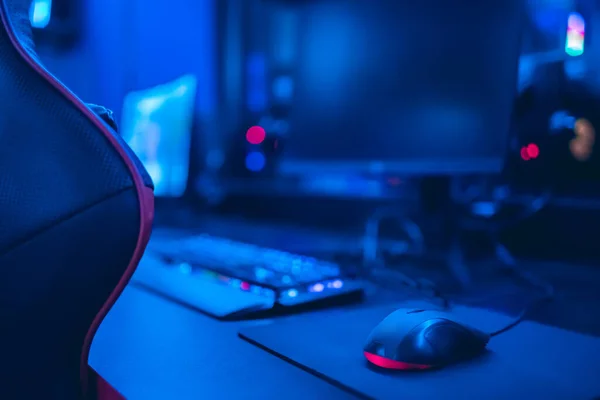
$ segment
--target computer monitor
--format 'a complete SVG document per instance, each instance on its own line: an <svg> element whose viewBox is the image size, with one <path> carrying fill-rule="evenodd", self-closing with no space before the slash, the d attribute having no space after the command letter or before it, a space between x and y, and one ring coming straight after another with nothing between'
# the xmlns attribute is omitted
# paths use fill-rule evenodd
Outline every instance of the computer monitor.
<svg viewBox="0 0 600 400"><path fill-rule="evenodd" d="M174 81L144 90L129 93L125 98L124 102L121 129L122 136L139 158L152 178L155 186L155 196L178 197L184 194L187 186L190 160L191 133L193 121L197 81L193 75L186 75Z"/></svg>
<svg viewBox="0 0 600 400"><path fill-rule="evenodd" d="M289 135L279 169L281 173L308 175L363 173L386 173L416 175L440 175L501 172L506 155L513 102L516 95L520 42L525 11L524 0L467 0L459 2L444 0L321 0L295 4L299 16L296 60L293 70L293 96L289 114Z"/></svg>

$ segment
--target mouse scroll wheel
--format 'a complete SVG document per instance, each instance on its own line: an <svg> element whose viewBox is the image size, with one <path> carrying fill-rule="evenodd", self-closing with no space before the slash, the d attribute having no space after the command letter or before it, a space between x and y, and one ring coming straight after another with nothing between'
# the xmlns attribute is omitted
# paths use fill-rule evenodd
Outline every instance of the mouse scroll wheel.
<svg viewBox="0 0 600 400"><path fill-rule="evenodd" d="M414 310L407 312L407 314L414 314L423 312L426 311L421 309L418 309Z"/></svg>

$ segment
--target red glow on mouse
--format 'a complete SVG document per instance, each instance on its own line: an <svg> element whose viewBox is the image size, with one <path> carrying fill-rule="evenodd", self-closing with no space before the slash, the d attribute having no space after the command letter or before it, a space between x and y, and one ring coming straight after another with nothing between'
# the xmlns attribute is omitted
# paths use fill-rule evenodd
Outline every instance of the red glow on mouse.
<svg viewBox="0 0 600 400"><path fill-rule="evenodd" d="M381 356L370 353L365 351L363 354L368 361L373 364L379 367L387 369L402 370L422 370L431 368L432 366L428 365L424 365L407 363L399 361L392 360Z"/></svg>

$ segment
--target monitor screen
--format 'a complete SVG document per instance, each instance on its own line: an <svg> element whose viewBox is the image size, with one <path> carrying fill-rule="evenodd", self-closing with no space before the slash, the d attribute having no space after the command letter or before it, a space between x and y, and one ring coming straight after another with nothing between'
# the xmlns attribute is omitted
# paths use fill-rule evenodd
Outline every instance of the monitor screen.
<svg viewBox="0 0 600 400"><path fill-rule="evenodd" d="M188 75L171 82L145 90L129 93L126 97L124 103L121 130L123 137L142 162L153 180L156 196L175 197L183 195L186 189L188 179L191 137L196 89L196 77Z"/></svg>
<svg viewBox="0 0 600 400"><path fill-rule="evenodd" d="M466 0L459 3L446 0L377 0L324 0L299 4L298 52L293 72L294 90L289 122L290 130L280 168L282 173L303 174L370 172L420 174L441 174L498 172L502 169L506 153L513 102L516 95L520 41L525 10L523 0Z"/></svg>

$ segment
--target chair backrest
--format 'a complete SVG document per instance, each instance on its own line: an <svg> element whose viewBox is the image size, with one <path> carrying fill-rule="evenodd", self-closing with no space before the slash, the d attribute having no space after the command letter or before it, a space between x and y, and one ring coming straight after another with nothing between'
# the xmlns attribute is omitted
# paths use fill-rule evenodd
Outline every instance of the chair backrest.
<svg viewBox="0 0 600 400"><path fill-rule="evenodd" d="M88 355L92 339L99 325L124 288L138 263L149 239L153 215L153 196L151 179L137 159L115 132L41 65L33 47L28 11L31 0L0 0L0 354L0 399L54 399L67 400L96 396L94 382L88 369Z"/></svg>

